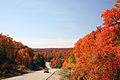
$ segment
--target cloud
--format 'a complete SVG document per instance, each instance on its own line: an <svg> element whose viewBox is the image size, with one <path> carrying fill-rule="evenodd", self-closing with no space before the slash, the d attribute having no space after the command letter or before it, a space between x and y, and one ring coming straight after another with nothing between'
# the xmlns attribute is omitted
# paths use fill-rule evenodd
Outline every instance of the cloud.
<svg viewBox="0 0 120 80"><path fill-rule="evenodd" d="M28 46L32 48L69 48L74 47L74 42L75 44L77 40L73 39L34 39L26 40L28 39L24 40L26 39L19 41L23 43L23 44Z"/></svg>

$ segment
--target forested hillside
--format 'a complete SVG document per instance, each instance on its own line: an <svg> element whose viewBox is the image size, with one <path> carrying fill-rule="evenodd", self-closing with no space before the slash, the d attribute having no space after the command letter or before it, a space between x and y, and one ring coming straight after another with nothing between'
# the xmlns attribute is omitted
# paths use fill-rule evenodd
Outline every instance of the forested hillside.
<svg viewBox="0 0 120 80"><path fill-rule="evenodd" d="M75 45L75 47L67 52L67 56L64 63L63 64L62 68L69 68L69 67L75 70L75 71L72 75L72 80L120 80L120 6L119 4L115 4L116 8L109 9L104 12L103 13L101 16L102 17L104 22L102 26L97 27L97 30L92 32L79 40L77 42ZM120 0L115 1L118 3L120 3Z"/></svg>
<svg viewBox="0 0 120 80"><path fill-rule="evenodd" d="M30 48L24 45L20 42L18 42L14 41L11 37L1 34L0 35L0 77L7 77L17 75L14 73L24 73L29 70L40 69L44 68L45 66L44 58L43 57L39 55L35 55L33 54L33 50ZM37 63L36 61L37 58ZM36 64L39 63L41 64Z"/></svg>
<svg viewBox="0 0 120 80"><path fill-rule="evenodd" d="M61 68L62 64L64 61L64 59L66 55L66 52L71 48L46 48L44 49L32 49L34 50L34 54L38 54L42 55L45 59L45 61L50 62L51 62L51 65L52 67Z"/></svg>

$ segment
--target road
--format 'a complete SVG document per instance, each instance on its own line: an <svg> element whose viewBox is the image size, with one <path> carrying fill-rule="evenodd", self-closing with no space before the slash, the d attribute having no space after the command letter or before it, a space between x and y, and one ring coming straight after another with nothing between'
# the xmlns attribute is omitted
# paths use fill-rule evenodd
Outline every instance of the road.
<svg viewBox="0 0 120 80"><path fill-rule="evenodd" d="M53 75L56 70L57 72L57 69L53 69L51 68L49 63L47 61L46 64L47 68L49 68L49 73L44 73L44 70L36 71L31 73L20 75L22 76L17 76L5 79L3 80L47 80L51 75L52 77L52 73Z"/></svg>

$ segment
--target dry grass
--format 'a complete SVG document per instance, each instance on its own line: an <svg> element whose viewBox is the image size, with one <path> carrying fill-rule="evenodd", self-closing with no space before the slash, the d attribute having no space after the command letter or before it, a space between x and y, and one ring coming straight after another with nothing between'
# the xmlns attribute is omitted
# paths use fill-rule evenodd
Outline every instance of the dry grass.
<svg viewBox="0 0 120 80"><path fill-rule="evenodd" d="M70 80L71 78L71 77L73 70L71 69L61 69L60 71L61 79L59 80Z"/></svg>

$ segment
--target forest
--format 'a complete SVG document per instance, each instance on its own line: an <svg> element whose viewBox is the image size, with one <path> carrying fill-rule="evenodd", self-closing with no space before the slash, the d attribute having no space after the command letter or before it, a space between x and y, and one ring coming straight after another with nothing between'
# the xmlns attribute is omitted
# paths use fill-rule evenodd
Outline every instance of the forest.
<svg viewBox="0 0 120 80"><path fill-rule="evenodd" d="M43 56L39 54L33 54L33 50L30 48L24 45L20 42L15 41L10 37L7 35L3 35L1 32L0 37L0 77L9 77L17 75L18 73L21 74L28 72L31 70L38 70L42 69L46 67L45 64L45 62Z"/></svg>
<svg viewBox="0 0 120 80"><path fill-rule="evenodd" d="M57 68L61 68L64 61L64 57L66 56L66 52L71 48L52 48L38 49L40 48L34 49L27 47L29 46L24 45L20 42L14 41L13 38L12 38L7 35L3 35L1 32L0 37L0 77L11 77L17 75L23 74L28 72L40 70L46 68L45 63L46 62L51 62L51 67Z"/></svg>
<svg viewBox="0 0 120 80"><path fill-rule="evenodd" d="M75 44L74 48L69 50L66 55L67 55L63 64L62 68L67 68L69 67L73 69L74 71L72 74L72 80L120 80L120 4L119 6L120 0L117 0L115 5L113 5L117 8L108 9L104 12L102 13L101 17L102 17L104 22L103 25L97 27L97 30L93 31L89 34L88 34L84 37L78 40Z"/></svg>
<svg viewBox="0 0 120 80"><path fill-rule="evenodd" d="M21 73L19 74L30 72L28 71L33 71L40 70L46 68L45 63L46 62L50 62L52 68L71 69L75 72L71 73L71 80L120 80L120 0L117 0L116 3L112 9L108 9L100 15L103 20L103 24L99 26L96 27L96 30L93 31L82 38L81 38L76 42L74 47L72 48L41 48L43 49L37 48L33 48L33 49L25 45L20 42L15 41L14 39L7 35L0 34L0 77L9 77L17 75L16 73Z"/></svg>
<svg viewBox="0 0 120 80"><path fill-rule="evenodd" d="M61 68L64 61L64 59L66 55L66 52L71 48L45 48L43 49L32 49L34 50L34 54L39 54L43 56L46 62L50 62L51 63L51 67L56 68Z"/></svg>

